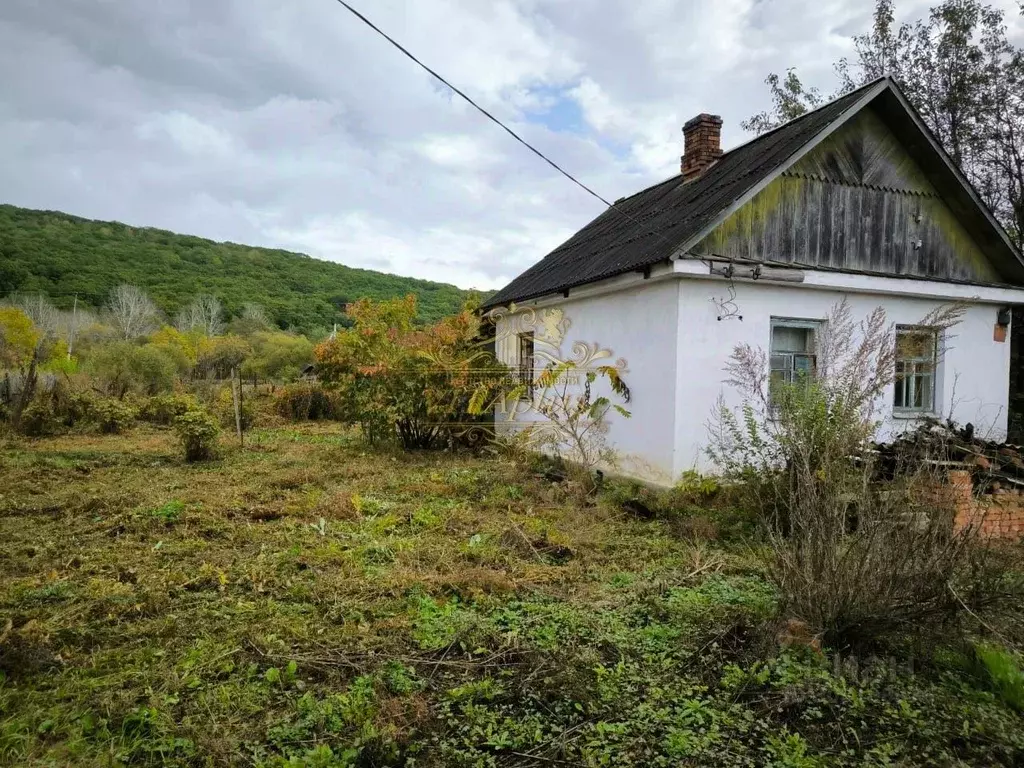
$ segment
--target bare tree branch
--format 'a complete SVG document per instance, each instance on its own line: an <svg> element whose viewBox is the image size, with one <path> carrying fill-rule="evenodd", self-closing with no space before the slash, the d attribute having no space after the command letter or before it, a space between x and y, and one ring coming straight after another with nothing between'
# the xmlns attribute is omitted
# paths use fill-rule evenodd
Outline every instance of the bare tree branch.
<svg viewBox="0 0 1024 768"><path fill-rule="evenodd" d="M124 340L134 340L150 333L157 328L159 320L159 310L144 291L136 286L128 284L118 285L111 293L107 305L114 324Z"/></svg>

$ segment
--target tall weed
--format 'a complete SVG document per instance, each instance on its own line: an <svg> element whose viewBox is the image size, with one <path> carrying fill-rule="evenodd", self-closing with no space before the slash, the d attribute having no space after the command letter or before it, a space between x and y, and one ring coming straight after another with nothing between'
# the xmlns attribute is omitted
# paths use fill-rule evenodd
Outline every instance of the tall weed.
<svg viewBox="0 0 1024 768"><path fill-rule="evenodd" d="M767 569L783 597L783 612L806 622L830 644L839 647L871 645L907 632L918 637L950 628L976 611L995 605L1005 592L999 560L990 549L979 545L973 528L955 529L953 495L942 491L943 477L936 467L912 457L898 457L895 479L880 483L871 446L894 374L895 332L879 307L861 324L853 321L845 301L834 308L817 339L815 375L788 385L770 381L765 351L745 346L736 348L729 367L730 381L743 395L743 404L734 410L721 405L714 421L712 457L730 476L742 483L747 503L761 514L770 546ZM926 316L920 324L945 330L959 321L962 309L946 306Z"/></svg>

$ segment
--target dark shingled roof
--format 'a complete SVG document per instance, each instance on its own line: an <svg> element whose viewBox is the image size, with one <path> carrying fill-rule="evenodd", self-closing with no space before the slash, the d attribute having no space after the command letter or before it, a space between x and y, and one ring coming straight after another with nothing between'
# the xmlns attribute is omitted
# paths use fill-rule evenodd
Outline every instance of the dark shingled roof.
<svg viewBox="0 0 1024 768"><path fill-rule="evenodd" d="M642 269L666 260L679 247L711 223L756 184L781 166L814 137L826 128L877 84L877 80L726 153L701 176L686 184L679 175L617 202L539 262L525 271L487 301L486 306L491 307L558 292L617 275Z"/></svg>

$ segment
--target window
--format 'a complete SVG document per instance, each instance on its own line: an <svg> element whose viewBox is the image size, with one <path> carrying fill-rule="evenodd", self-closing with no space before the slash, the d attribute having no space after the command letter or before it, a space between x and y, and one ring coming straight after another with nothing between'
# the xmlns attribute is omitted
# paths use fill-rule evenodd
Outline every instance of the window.
<svg viewBox="0 0 1024 768"><path fill-rule="evenodd" d="M771 328L769 393L773 401L780 385L798 383L815 375L817 364L816 353L817 335L820 325L820 321L806 320L773 319Z"/></svg>
<svg viewBox="0 0 1024 768"><path fill-rule="evenodd" d="M518 334L519 350L518 360L519 364L519 383L527 388L523 399L534 399L534 332Z"/></svg>
<svg viewBox="0 0 1024 768"><path fill-rule="evenodd" d="M938 337L937 331L933 328L914 326L896 326L894 411L932 413L935 409L935 386Z"/></svg>

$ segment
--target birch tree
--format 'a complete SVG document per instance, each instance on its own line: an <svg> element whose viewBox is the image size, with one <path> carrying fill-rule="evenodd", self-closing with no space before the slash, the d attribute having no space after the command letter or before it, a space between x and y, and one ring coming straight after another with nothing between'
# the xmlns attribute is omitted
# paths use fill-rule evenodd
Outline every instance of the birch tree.
<svg viewBox="0 0 1024 768"><path fill-rule="evenodd" d="M201 295L194 298L193 302L179 312L175 324L179 331L185 332L197 330L209 337L220 335L224 330L224 313L223 306L219 299L211 295Z"/></svg>
<svg viewBox="0 0 1024 768"><path fill-rule="evenodd" d="M71 310L60 312L58 320L59 333L67 343L69 359L74 353L75 345L83 331L88 328L96 322L96 317L93 312L81 306L76 298Z"/></svg>
<svg viewBox="0 0 1024 768"><path fill-rule="evenodd" d="M32 294L16 294L9 299L9 304L21 310L32 322L39 331L48 336L55 336L59 330L60 322L60 313L45 295L38 293Z"/></svg>
<svg viewBox="0 0 1024 768"><path fill-rule="evenodd" d="M123 340L132 341L150 333L157 328L159 319L159 310L144 291L136 286L122 283L111 292L107 305L111 317Z"/></svg>

